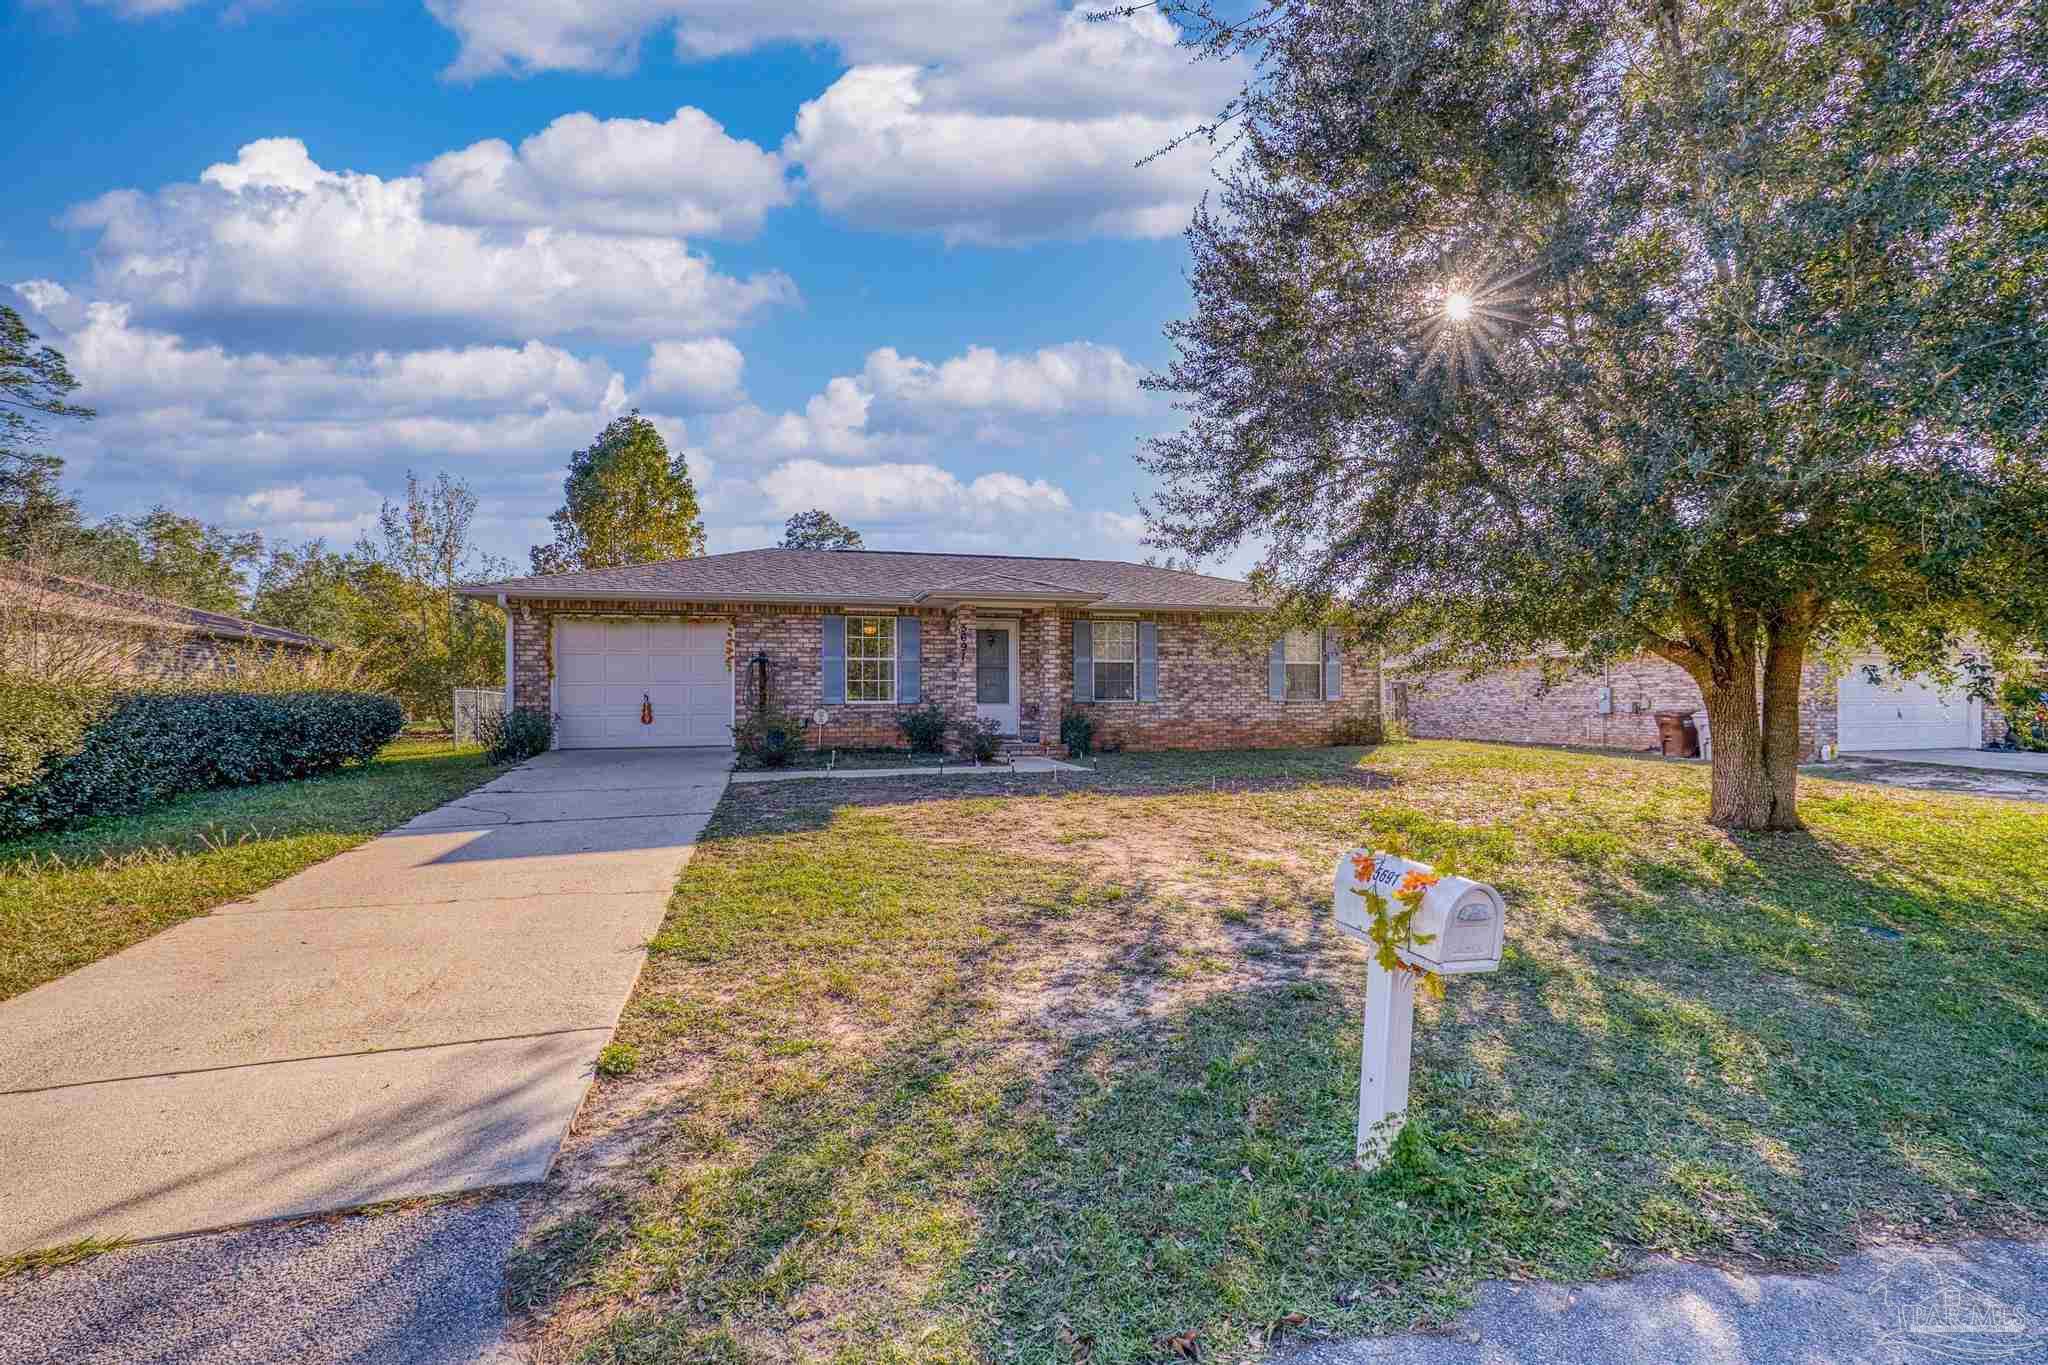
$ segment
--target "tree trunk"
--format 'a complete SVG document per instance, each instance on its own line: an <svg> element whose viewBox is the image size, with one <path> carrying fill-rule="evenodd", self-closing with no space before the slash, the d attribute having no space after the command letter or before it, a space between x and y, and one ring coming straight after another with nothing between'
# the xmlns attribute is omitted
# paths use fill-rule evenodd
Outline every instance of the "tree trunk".
<svg viewBox="0 0 2048 1365"><path fill-rule="evenodd" d="M1768 829L1773 811L1773 788L1766 771L1764 733L1759 710L1753 654L1747 648L1734 651L1729 667L1699 679L1707 711L1711 749L1711 789L1709 821L1717 827L1742 830Z"/></svg>
<svg viewBox="0 0 2048 1365"><path fill-rule="evenodd" d="M1810 632L1803 617L1795 616L1773 622L1764 660L1762 695L1763 753L1765 776L1771 795L1770 818L1761 828L1785 831L1803 829L1797 814L1797 765L1801 756L1800 723L1800 698L1804 660Z"/></svg>
<svg viewBox="0 0 2048 1365"><path fill-rule="evenodd" d="M1800 757L1799 712L1801 682L1808 631L1804 626L1780 621L1771 626L1764 654L1760 696L1756 653L1749 646L1723 643L1713 667L1696 674L1706 706L1712 750L1712 787L1709 818L1719 828L1752 831L1787 831L1801 829L1796 806L1797 765Z"/></svg>
<svg viewBox="0 0 2048 1365"><path fill-rule="evenodd" d="M1684 639L1655 638L1651 650L1686 669L1700 688L1708 714L1711 751L1710 822L1721 828L1752 831L1800 830L1796 805L1797 765L1800 757L1799 704L1805 653L1824 606L1808 593L1786 603L1766 616L1747 613L1718 618L1694 598L1680 601L1687 628ZM1758 642L1764 646L1759 678Z"/></svg>

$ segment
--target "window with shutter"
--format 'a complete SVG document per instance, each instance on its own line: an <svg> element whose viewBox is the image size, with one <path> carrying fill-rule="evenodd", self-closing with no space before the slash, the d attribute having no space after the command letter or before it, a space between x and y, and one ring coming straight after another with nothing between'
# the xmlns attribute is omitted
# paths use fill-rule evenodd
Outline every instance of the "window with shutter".
<svg viewBox="0 0 2048 1365"><path fill-rule="evenodd" d="M1093 624L1094 644L1094 698L1098 701L1129 701L1136 699L1137 665L1137 621L1099 620Z"/></svg>
<svg viewBox="0 0 2048 1365"><path fill-rule="evenodd" d="M894 617L856 616L847 618L846 641L846 690L848 702L894 702L896 695L896 621Z"/></svg>
<svg viewBox="0 0 2048 1365"><path fill-rule="evenodd" d="M1319 632L1290 630L1285 637L1286 699L1292 701L1323 700L1323 653Z"/></svg>

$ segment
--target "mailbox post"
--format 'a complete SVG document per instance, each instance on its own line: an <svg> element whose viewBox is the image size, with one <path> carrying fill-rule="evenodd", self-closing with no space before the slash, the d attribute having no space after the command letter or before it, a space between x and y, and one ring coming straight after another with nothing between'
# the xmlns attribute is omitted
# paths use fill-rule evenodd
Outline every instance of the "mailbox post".
<svg viewBox="0 0 2048 1365"><path fill-rule="evenodd" d="M1457 876L1437 877L1431 866L1371 850L1350 850L1337 859L1334 876L1334 907L1339 930L1371 947L1364 1015L1357 1153L1361 1165L1370 1170L1382 1163L1405 1121L1412 1057L1414 994L1419 973L1451 975L1498 970L1504 943L1504 902L1494 887ZM1403 941L1394 945L1395 954L1409 970L1389 970L1381 961L1370 931L1375 918L1373 897L1392 910L1397 890L1410 875L1429 881Z"/></svg>

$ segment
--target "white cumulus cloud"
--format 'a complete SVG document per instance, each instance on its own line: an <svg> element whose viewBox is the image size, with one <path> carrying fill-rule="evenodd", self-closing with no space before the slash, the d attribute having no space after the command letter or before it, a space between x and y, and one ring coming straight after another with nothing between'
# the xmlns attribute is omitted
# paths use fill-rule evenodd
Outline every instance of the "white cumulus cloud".
<svg viewBox="0 0 2048 1365"><path fill-rule="evenodd" d="M210 167L196 183L174 185L153 194L115 190L71 211L69 223L100 232L94 248L95 283L101 295L133 304L140 316L330 341L355 326L490 338L584 334L631 338L722 329L763 307L793 299L794 285L775 271L742 280L722 275L679 239L536 227L510 234L429 219L421 179L330 171L318 165L298 138L273 138L247 144L234 161Z"/></svg>
<svg viewBox="0 0 2048 1365"><path fill-rule="evenodd" d="M1114 347L1077 341L1028 353L1005 354L984 346L972 346L963 354L935 364L883 347L870 353L862 370L862 381L870 391L911 408L1051 414L1139 411L1145 404L1139 385L1143 373Z"/></svg>
<svg viewBox="0 0 2048 1365"><path fill-rule="evenodd" d="M683 341L658 341L652 345L644 383L645 391L655 395L680 398L698 406L731 405L742 397L741 378L745 359L738 347L723 337L714 337Z"/></svg>
<svg viewBox="0 0 2048 1365"><path fill-rule="evenodd" d="M1018 434L993 423L1018 420L1040 427L1093 417L1144 412L1148 401L1137 386L1141 372L1114 347L1078 341L1028 352L1008 353L973 345L961 354L935 363L885 347L870 352L858 374L835 376L799 410L772 414L746 402L710 416L704 427L706 444L724 459L751 462L793 456L856 460L924 453L948 436L983 444L1015 444Z"/></svg>
<svg viewBox="0 0 2048 1365"><path fill-rule="evenodd" d="M795 130L784 142L784 155L804 168L806 186L824 208L865 228L934 233L952 243L1019 244L1045 239L1095 236L1160 237L1181 231L1209 181L1210 149L1197 140L1140 165L1190 126L1189 118L1130 112L1075 118L939 107L927 101L926 74L910 66L857 67L800 109Z"/></svg>
<svg viewBox="0 0 2048 1365"><path fill-rule="evenodd" d="M426 0L430 12L459 37L461 48L450 74L467 78L511 71L615 71L630 68L645 35L670 30L678 53L686 57L720 56L775 42L830 44L855 61L884 58L934 61L968 52L998 49L1041 34L1058 23L1058 7L1050 0L983 0L966 16L956 0L614 0L598 5L585 0Z"/></svg>
<svg viewBox="0 0 2048 1365"><path fill-rule="evenodd" d="M755 232L768 212L789 202L792 192L779 156L731 135L701 110L684 107L665 123L633 118L599 119L585 112L563 115L516 147L494 138L433 158L423 171L425 213L436 221L479 225L568 227L615 234L741 236Z"/></svg>
<svg viewBox="0 0 2048 1365"><path fill-rule="evenodd" d="M846 519L887 529L907 524L956 523L985 528L1016 524L1015 518L1067 514L1073 502L1061 488L1045 480L998 471L967 480L930 463L881 463L861 465L830 465L801 458L778 466L760 479L759 486L776 516L821 506Z"/></svg>

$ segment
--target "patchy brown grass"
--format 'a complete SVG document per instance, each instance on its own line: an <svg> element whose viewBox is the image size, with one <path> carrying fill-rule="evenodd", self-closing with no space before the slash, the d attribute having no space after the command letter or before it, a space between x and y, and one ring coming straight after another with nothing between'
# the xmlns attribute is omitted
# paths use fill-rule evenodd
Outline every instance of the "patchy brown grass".
<svg viewBox="0 0 2048 1365"><path fill-rule="evenodd" d="M1254 1356L1296 1312L1298 1336L1441 1322L1483 1277L1614 1274L1647 1249L1789 1267L1816 1265L1862 1239L2034 1228L2048 1210L2039 1140L2048 1056L2048 829L2032 807L1808 782L1809 834L1734 838L1707 827L1698 767L1491 746L1417 744L1276 754L1119 756L1089 776L807 782L733 787L685 876L619 1035L635 1067L600 1084L513 1288L545 1359L1124 1360L1157 1359L1162 1335L1197 1330L1208 1358ZM1353 844L1401 847L1501 884L1512 905L1509 957L1497 976L1461 980L1419 1016L1413 1118L1393 1164L1370 1177L1350 1168L1362 959L1326 922L1333 856Z"/></svg>

